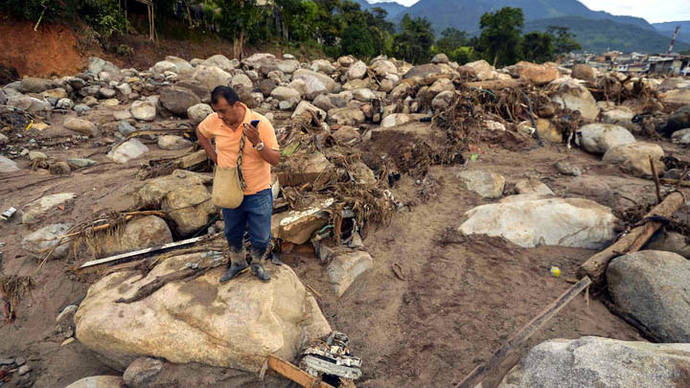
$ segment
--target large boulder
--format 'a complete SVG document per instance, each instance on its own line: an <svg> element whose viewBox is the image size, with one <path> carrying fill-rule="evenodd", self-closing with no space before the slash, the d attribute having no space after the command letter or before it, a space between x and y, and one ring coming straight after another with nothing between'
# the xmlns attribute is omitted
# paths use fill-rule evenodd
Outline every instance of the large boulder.
<svg viewBox="0 0 690 388"><path fill-rule="evenodd" d="M611 261L606 272L609 292L615 304L624 312L632 316L662 342L690 342L690 261L675 253L662 251L646 250L632 253L618 257Z"/></svg>
<svg viewBox="0 0 690 388"><path fill-rule="evenodd" d="M142 156L150 149L138 139L133 138L116 147L107 154L108 158L118 163L123 164Z"/></svg>
<svg viewBox="0 0 690 388"><path fill-rule="evenodd" d="M192 146L192 142L179 135L163 135L158 137L158 147L164 150L178 150L188 148Z"/></svg>
<svg viewBox="0 0 690 388"><path fill-rule="evenodd" d="M403 75L403 79L410 79L414 78L423 79L427 79L444 74L449 74L449 72L443 65L435 64L422 64L414 67L408 71Z"/></svg>
<svg viewBox="0 0 690 388"><path fill-rule="evenodd" d="M673 132L671 139L673 143L684 145L690 145L690 128L686 128L678 131Z"/></svg>
<svg viewBox="0 0 690 388"><path fill-rule="evenodd" d="M684 105L690 105L690 88L685 89L678 89L670 90L664 93L660 96L663 103L673 106Z"/></svg>
<svg viewBox="0 0 690 388"><path fill-rule="evenodd" d="M327 60L323 59L319 59L312 61L312 62L310 67L312 71L324 73L329 75L333 73L335 71L335 67Z"/></svg>
<svg viewBox="0 0 690 388"><path fill-rule="evenodd" d="M221 54L217 54L210 57L203 61L201 65L206 66L214 66L219 68L224 71L229 72L236 68L239 64L239 61L235 60L231 60Z"/></svg>
<svg viewBox="0 0 690 388"><path fill-rule="evenodd" d="M394 63L388 60L384 59L379 59L372 62L371 67L375 75L379 77L387 77L391 75L397 75L398 70Z"/></svg>
<svg viewBox="0 0 690 388"><path fill-rule="evenodd" d="M50 103L44 99L37 98L27 95L18 94L18 95L9 96L7 99L7 105L32 113L46 111L53 109Z"/></svg>
<svg viewBox="0 0 690 388"><path fill-rule="evenodd" d="M395 113L387 116L382 120L381 125L382 128L391 128L400 126L414 121L417 121L426 115L422 114L411 114L399 113Z"/></svg>
<svg viewBox="0 0 690 388"><path fill-rule="evenodd" d="M635 143L635 138L627 129L617 125L597 123L591 123L580 128L581 138L581 144L583 148L589 152L597 154L603 154L611 148L620 145Z"/></svg>
<svg viewBox="0 0 690 388"><path fill-rule="evenodd" d="M567 339L555 339L544 342L532 348L520 363L508 373L500 384L499 388L541 387L546 388L615 387L672 387L687 386L690 378L687 371L690 367L690 344L654 344L646 342L624 341L606 338L588 336L573 340Z"/></svg>
<svg viewBox="0 0 690 388"><path fill-rule="evenodd" d="M171 112L176 115L185 117L189 108L201 102L200 98L192 91L185 88L172 86L174 87L168 87L161 89L159 102L160 101L161 105Z"/></svg>
<svg viewBox="0 0 690 388"><path fill-rule="evenodd" d="M26 77L21 80L18 90L24 93L41 93L45 91L54 87L53 82L49 79L45 79L33 77Z"/></svg>
<svg viewBox="0 0 690 388"><path fill-rule="evenodd" d="M578 79L588 81L594 81L595 77L594 69L590 66L586 64L575 64L572 69L572 77Z"/></svg>
<svg viewBox="0 0 690 388"><path fill-rule="evenodd" d="M257 373L261 370L268 354L294 361L299 351L306 342L328 334L331 330L316 302L289 266L269 266L273 278L267 283L260 282L250 273L222 285L217 281L226 268L219 267L200 276L183 281L171 282L143 299L132 303L116 303L119 298L132 298L139 288L162 276L185 268L188 262L209 266L212 259L198 253L172 257L155 267L144 278L132 272L117 272L105 277L90 287L75 316L76 336L81 343L103 356L114 369L122 370L134 360L142 356L160 357L174 363L198 363L220 367L233 368Z"/></svg>
<svg viewBox="0 0 690 388"><path fill-rule="evenodd" d="M227 72L216 66L200 65L196 67L192 77L196 81L209 92L218 86L228 86L232 80L232 76Z"/></svg>
<svg viewBox="0 0 690 388"><path fill-rule="evenodd" d="M161 218L153 215L140 217L130 221L124 226L121 233L117 233L106 238L102 247L102 255L109 255L162 245L173 241L172 234L166 222Z"/></svg>
<svg viewBox="0 0 690 388"><path fill-rule="evenodd" d="M187 110L187 114L188 118L192 121L192 124L197 125L206 118L206 117L214 112L211 106L205 103L201 103L189 107Z"/></svg>
<svg viewBox="0 0 690 388"><path fill-rule="evenodd" d="M292 119L299 117L306 112L309 112L322 121L326 120L328 114L323 110L304 100L302 100L295 109L291 117Z"/></svg>
<svg viewBox="0 0 690 388"><path fill-rule="evenodd" d="M538 64L522 61L515 65L520 78L528 80L534 84L539 86L547 84L555 80L560 77L560 73L557 67L555 66L544 64Z"/></svg>
<svg viewBox="0 0 690 388"><path fill-rule="evenodd" d="M483 198L490 199L500 198L503 194L505 183L505 179L502 175L488 171L482 170L465 170L458 173L458 177L466 188L467 189L475 192Z"/></svg>
<svg viewBox="0 0 690 388"><path fill-rule="evenodd" d="M149 100L139 100L133 102L130 109L132 116L138 120L147 121L152 121L155 119L157 110L156 105L153 101Z"/></svg>
<svg viewBox="0 0 690 388"><path fill-rule="evenodd" d="M367 72L367 67L365 63L360 60L351 65L348 69L346 74L348 80L363 79Z"/></svg>
<svg viewBox="0 0 690 388"><path fill-rule="evenodd" d="M320 94L328 93L336 91L338 84L331 78L325 74L319 73L306 69L298 69L293 74L293 80L303 80L306 85L306 90L305 97L311 100L315 97Z"/></svg>
<svg viewBox="0 0 690 388"><path fill-rule="evenodd" d="M635 142L621 145L610 148L603 156L602 161L614 164L619 165L622 170L638 177L652 177L652 172L649 157L651 157L658 173L663 173L665 169L664 163L660 160L664 155L663 149L657 144L645 142Z"/></svg>
<svg viewBox="0 0 690 388"><path fill-rule="evenodd" d="M616 219L610 209L590 200L579 198L544 198L530 194L505 197L500 203L477 206L466 213L467 220L459 227L459 231L465 235L482 234L502 237L522 247L528 248L545 245L576 247L599 249L603 247L615 237Z"/></svg>
<svg viewBox="0 0 690 388"><path fill-rule="evenodd" d="M20 169L15 161L5 157L5 156L0 155L0 173L8 173L20 171Z"/></svg>
<svg viewBox="0 0 690 388"><path fill-rule="evenodd" d="M678 254L690 260L690 238L685 236L682 234L675 232L664 230L653 240L647 245L647 249L671 252Z"/></svg>
<svg viewBox="0 0 690 388"><path fill-rule="evenodd" d="M63 122L63 126L67 129L89 136L97 136L99 132L95 124L87 120L81 119L74 117L69 117Z"/></svg>
<svg viewBox="0 0 690 388"><path fill-rule="evenodd" d="M619 125L627 127L632 127L633 123L632 119L636 114L629 108L625 106L616 106L611 109L602 110L601 115L601 119L603 123Z"/></svg>
<svg viewBox="0 0 690 388"><path fill-rule="evenodd" d="M347 107L341 108L334 108L328 111L328 120L337 124L341 125L356 126L364 122L365 118L364 114L361 110L357 108Z"/></svg>
<svg viewBox="0 0 690 388"><path fill-rule="evenodd" d="M118 376L106 375L102 375L98 376L92 376L81 379L66 386L66 388L124 388L125 386L122 377Z"/></svg>
<svg viewBox="0 0 690 388"><path fill-rule="evenodd" d="M56 258L62 258L66 257L72 244L67 240L61 242L60 237L67 233L71 226L70 224L51 224L39 229L25 237L22 241L22 248L26 250L35 256L41 258L46 254L49 249L55 248L52 256Z"/></svg>
<svg viewBox="0 0 690 388"><path fill-rule="evenodd" d="M479 81L492 80L498 78L498 74L493 66L484 60L479 60L472 62L468 63L460 67L459 70L468 72L475 75L475 76Z"/></svg>
<svg viewBox="0 0 690 388"><path fill-rule="evenodd" d="M25 205L23 209L22 220L22 224L30 224L35 223L45 216L45 213L57 206L62 205L72 200L77 196L73 193L64 192L66 193L59 193L47 195L33 201Z"/></svg>
<svg viewBox="0 0 690 388"><path fill-rule="evenodd" d="M584 119L592 121L596 119L599 113L599 109L594 98L586 87L573 80L568 80L557 85L555 93L552 96L552 101L564 108L566 108L579 111Z"/></svg>
<svg viewBox="0 0 690 388"><path fill-rule="evenodd" d="M300 92L292 88L283 86L279 86L271 91L271 97L281 102L286 102L290 103L290 108L294 107L300 101L301 97Z"/></svg>
<svg viewBox="0 0 690 388"><path fill-rule="evenodd" d="M167 212L175 224L177 235L186 236L195 232L207 224L211 215L216 211L211 199L211 195L205 185L211 183L212 177L183 170L176 170L171 175L155 178L147 181L135 194L136 202L141 206L147 205L157 207Z"/></svg>

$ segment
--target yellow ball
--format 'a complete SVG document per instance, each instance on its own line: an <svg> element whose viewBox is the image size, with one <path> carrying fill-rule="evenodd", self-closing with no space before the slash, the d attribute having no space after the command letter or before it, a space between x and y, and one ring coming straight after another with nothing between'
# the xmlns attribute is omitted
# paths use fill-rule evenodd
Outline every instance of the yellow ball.
<svg viewBox="0 0 690 388"><path fill-rule="evenodd" d="M555 266L552 266L550 270L551 274L555 277L559 277L561 275L561 271L559 267Z"/></svg>

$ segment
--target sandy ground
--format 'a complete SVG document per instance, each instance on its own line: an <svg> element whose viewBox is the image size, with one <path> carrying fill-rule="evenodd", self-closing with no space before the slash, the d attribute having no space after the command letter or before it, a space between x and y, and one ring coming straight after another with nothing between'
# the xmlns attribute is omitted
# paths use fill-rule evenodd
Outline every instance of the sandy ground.
<svg viewBox="0 0 690 388"><path fill-rule="evenodd" d="M518 179L530 177L542 180L558 195L587 197L619 211L655 199L652 182L629 177L591 155L559 145L528 147L517 152L483 142L479 158L469 166L432 166L423 182L404 175L392 190L398 200L412 204L395 213L389 224L372 227L364 241L375 262L373 270L364 275L339 299L331 292L325 268L306 247L284 255L283 260L295 269L302 281L320 293L319 304L333 328L349 334L355 354L363 359L363 377L358 382L359 387L446 386L458 381L492 354L506 339L570 286L567 280L575 278L577 267L594 252L589 250L555 247L523 249L497 238L448 239L448 231L459 226L466 211L487 201L462 188L456 174L464 168L482 168L505 175L508 193ZM67 149L55 146L45 150L49 157L91 157L101 163L63 176L53 176L42 170L0 175L0 208L18 207L50 193L74 192L78 198L62 210L55 208L36 226L0 223L4 274L32 275L37 286L18 306L16 322L0 326L0 358L24 356L33 368L29 379L15 379L6 386L56 387L66 385L82 377L100 374L118 374L98 361L94 354L76 341L61 347L62 338L54 333L56 315L67 305L80 302L93 278L78 278L69 270L75 259L49 261L42 269L19 245L23 236L48 223L85 221L104 209L125 209L129 204L121 198L127 184L134 183L141 159L120 166L106 159L107 146L85 141ZM588 300L579 296L530 340L528 346L550 338L576 338L585 334L628 340L642 340L637 331L612 314L595 298ZM552 165L562 158L583 169L583 177L563 176ZM146 158L156 158L180 152L160 151L152 141ZM55 128L37 138L64 138L57 118ZM668 154L682 155L682 150L668 143L662 143ZM561 278L553 278L548 271L553 264L564 270ZM394 264L402 270L402 279L393 273ZM22 159L20 166L28 169L28 161ZM80 256L79 263L90 258Z"/></svg>

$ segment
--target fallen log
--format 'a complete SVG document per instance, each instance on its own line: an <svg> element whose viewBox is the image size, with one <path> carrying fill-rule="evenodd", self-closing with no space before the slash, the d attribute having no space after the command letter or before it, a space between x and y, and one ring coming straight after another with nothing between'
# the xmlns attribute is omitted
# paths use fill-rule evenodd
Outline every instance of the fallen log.
<svg viewBox="0 0 690 388"><path fill-rule="evenodd" d="M319 378L311 375L289 362L271 355L268 359L268 366L279 374L293 381L303 387L308 388L316 387L317 388L334 388L333 386L320 380Z"/></svg>
<svg viewBox="0 0 690 388"><path fill-rule="evenodd" d="M604 281L604 275L609 262L614 258L618 256L639 250L664 223L658 219L670 218L684 203L684 195L678 191L670 194L658 205L651 210L645 217L645 223L632 229L632 230L606 249L594 255L581 265L581 270L590 277L593 283L601 285Z"/></svg>
<svg viewBox="0 0 690 388"><path fill-rule="evenodd" d="M592 284L591 280L585 276L543 310L539 314L510 337L494 354L488 361L478 366L459 383L455 386L458 388L472 388L483 381L490 373L497 372L506 373L508 368L513 365L504 363L504 360L513 354L542 326L547 322L581 292ZM505 368L505 371L496 371L500 367Z"/></svg>

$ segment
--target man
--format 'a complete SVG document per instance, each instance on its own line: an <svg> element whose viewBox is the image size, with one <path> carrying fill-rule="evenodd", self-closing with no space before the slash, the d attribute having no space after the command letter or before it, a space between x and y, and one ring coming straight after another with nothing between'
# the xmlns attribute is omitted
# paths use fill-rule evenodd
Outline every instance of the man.
<svg viewBox="0 0 690 388"><path fill-rule="evenodd" d="M276 166L280 160L279 148L274 129L269 121L263 116L251 110L239 100L237 93L231 87L219 86L211 92L211 105L215 112L202 121L197 127L196 132L199 141L211 160L221 168L236 167L242 134L245 138L242 156L241 169L246 184L243 201L239 207L234 209L222 209L225 225L224 232L230 248L230 261L227 271L220 279L221 283L228 281L243 271L248 267L243 241L246 226L249 226L250 252L252 260L251 269L258 278L264 281L270 280L270 275L263 265L270 240L271 220L273 204L271 185L271 165ZM255 128L250 123L258 119L258 124ZM215 138L215 150L209 140Z"/></svg>

